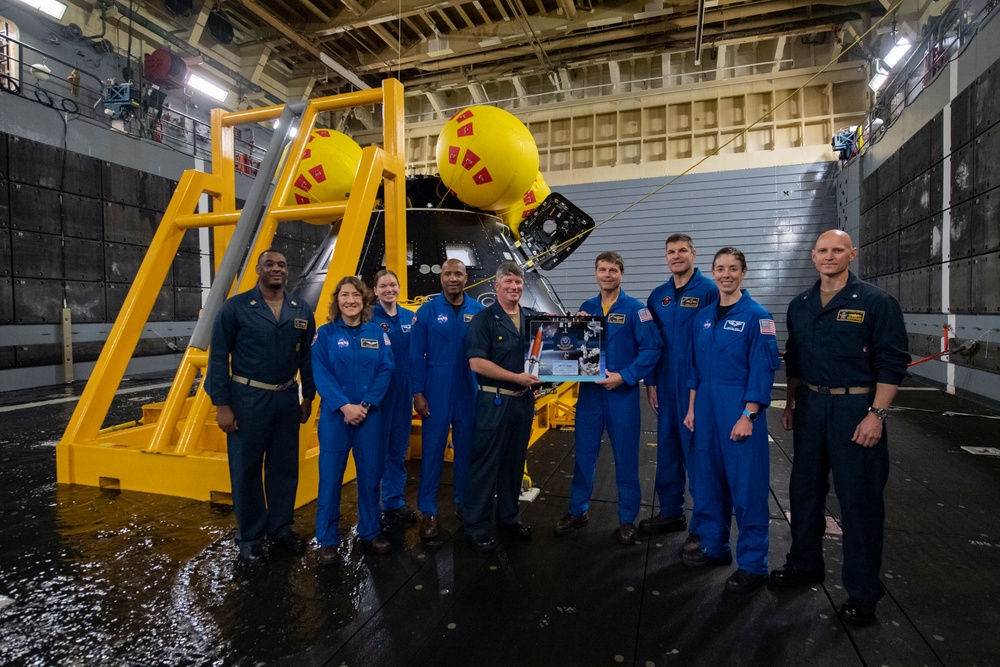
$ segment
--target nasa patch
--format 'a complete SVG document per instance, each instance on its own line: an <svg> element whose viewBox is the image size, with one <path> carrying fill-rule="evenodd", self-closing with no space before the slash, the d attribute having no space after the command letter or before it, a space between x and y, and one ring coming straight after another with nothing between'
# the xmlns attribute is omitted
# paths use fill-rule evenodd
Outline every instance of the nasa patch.
<svg viewBox="0 0 1000 667"><path fill-rule="evenodd" d="M337 342L337 346L340 348L348 348L350 344L348 340L344 338L340 338Z"/></svg>
<svg viewBox="0 0 1000 667"><path fill-rule="evenodd" d="M446 314L439 314L437 318L437 322L441 324L443 324L447 323L449 318Z"/></svg>

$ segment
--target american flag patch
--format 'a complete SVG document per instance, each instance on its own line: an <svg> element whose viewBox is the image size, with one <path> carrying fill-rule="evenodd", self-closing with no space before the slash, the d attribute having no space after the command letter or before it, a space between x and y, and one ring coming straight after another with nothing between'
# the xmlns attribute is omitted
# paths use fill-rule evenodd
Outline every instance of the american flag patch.
<svg viewBox="0 0 1000 667"><path fill-rule="evenodd" d="M763 335L769 335L776 336L776 331L775 324L773 319L761 319L759 321L760 333Z"/></svg>
<svg viewBox="0 0 1000 667"><path fill-rule="evenodd" d="M652 317L650 312L648 308L643 308L638 311L640 322L645 322L652 321Z"/></svg>

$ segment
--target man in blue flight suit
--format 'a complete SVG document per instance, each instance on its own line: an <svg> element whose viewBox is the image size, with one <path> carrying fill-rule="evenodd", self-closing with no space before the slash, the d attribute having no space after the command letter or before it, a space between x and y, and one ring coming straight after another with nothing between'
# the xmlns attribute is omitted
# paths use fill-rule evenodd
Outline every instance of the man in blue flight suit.
<svg viewBox="0 0 1000 667"><path fill-rule="evenodd" d="M304 542L292 531L294 503L298 481L299 425L308 419L315 391L310 354L315 325L310 305L285 293L288 272L285 255L269 249L260 255L255 269L259 279L255 288L226 300L214 324L205 387L217 411L217 423L227 436L233 503L238 526L237 539L242 561L253 566L264 562L263 544L266 538L273 549L295 554L303 552ZM296 372L301 380L302 399L300 404Z"/></svg>
<svg viewBox="0 0 1000 667"><path fill-rule="evenodd" d="M606 356L606 379L591 383L581 383L576 407L575 430L576 458L569 511L555 526L555 535L566 535L589 524L588 507L593 488L598 455L603 433L607 429L615 462L619 523L617 538L621 544L634 544L637 531L634 521L640 508L641 494L638 472L638 456L640 429L639 381L651 372L660 354L660 338L653 317L638 299L627 296L620 286L625 267L622 256L615 252L603 252L595 260L595 274L601 294L583 303L578 314L583 315L602 313L604 317L604 336L601 353Z"/></svg>
<svg viewBox="0 0 1000 667"><path fill-rule="evenodd" d="M890 467L884 421L910 360L904 320L896 298L861 280L848 270L857 253L848 234L833 229L819 236L811 256L821 277L813 287L796 297L788 307L786 360L788 381L787 402L781 420L785 430L794 429L794 460L790 483L792 545L784 567L771 573L772 587L797 587L823 582L825 575L822 547L825 524L824 510L831 470L842 515L843 553L842 581L849 598L838 611L843 622L863 626L874 622L876 604L885 593L880 578L885 513L883 493Z"/></svg>
<svg viewBox="0 0 1000 667"><path fill-rule="evenodd" d="M660 506L658 514L639 523L641 532L652 534L688 529L689 535L684 545L684 552L693 553L699 551L700 543L694 515L689 527L684 512L685 483L686 477L693 498L696 484L693 467L692 432L682 425L688 409L689 393L686 383L687 371L691 363L690 354L693 322L697 313L718 300L718 290L713 281L702 274L694 265L696 254L691 236L679 233L667 237L665 259L672 275L666 282L652 291L647 301L647 306L659 329L663 343L662 353L654 370L645 380L649 405L657 416L657 468L655 486Z"/></svg>
<svg viewBox="0 0 1000 667"><path fill-rule="evenodd" d="M470 460L469 478L465 500L466 519L465 530L466 540L476 551L492 551L498 544L487 532L494 515L494 494L496 498L495 518L499 529L523 539L531 538L531 527L522 522L518 503L526 454L534 416L534 394L531 387L540 383L539 378L525 371L523 340L527 318L536 313L519 305L523 289L523 271L516 262L504 261L498 268L494 285L497 296L496 302L473 318L467 337L467 355L479 385L476 401L476 425Z"/></svg>
<svg viewBox="0 0 1000 667"><path fill-rule="evenodd" d="M475 314L485 308L477 301L466 297L464 291L467 281L466 266L458 259L449 259L442 264L441 281L442 293L419 308L413 320L410 342L410 363L414 410L422 416L422 437L421 476L418 489L418 509L423 515L420 531L421 539L429 540L439 536L438 513L438 490L449 429L452 437L454 494L457 514L462 519L465 488L474 423L475 380L465 354L465 340L468 327Z"/></svg>

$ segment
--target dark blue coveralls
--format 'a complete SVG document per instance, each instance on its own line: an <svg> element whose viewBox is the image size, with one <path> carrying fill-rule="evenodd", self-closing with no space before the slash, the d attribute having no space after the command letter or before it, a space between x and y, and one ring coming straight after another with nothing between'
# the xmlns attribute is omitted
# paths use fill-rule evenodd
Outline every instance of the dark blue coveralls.
<svg viewBox="0 0 1000 667"><path fill-rule="evenodd" d="M694 443L695 475L697 479L693 513L697 520L702 550L711 557L727 557L730 553L730 525L734 511L738 530L736 553L739 568L756 575L768 575L769 477L769 443L765 409L770 403L775 371L780 367L773 317L744 290L741 297L726 316L719 321L715 307L704 310L694 319L693 363L689 371L689 388L696 390ZM734 441L729 437L749 401L759 403L761 407L750 436L744 441Z"/></svg>
<svg viewBox="0 0 1000 667"><path fill-rule="evenodd" d="M704 308L718 301L718 290L713 281L707 278L696 268L678 298L673 277L652 291L646 303L659 329L663 343L660 359L653 371L645 381L647 386L655 386L658 401L657 422L657 465L655 485L662 516L671 518L683 516L686 480L693 499L696 486L693 468L692 433L682 424L689 406L688 369L691 363L691 345L694 317ZM693 515L687 531L692 535L699 535Z"/></svg>
<svg viewBox="0 0 1000 667"><path fill-rule="evenodd" d="M450 428L453 442L453 474L456 509L462 511L474 424L475 380L466 358L465 345L466 333L474 315L485 308L478 301L466 296L458 314L442 294L418 308L411 328L410 351L411 390L413 394L423 393L431 414L422 420L422 450L421 473L418 494L418 508L422 514L438 514L438 490L444 455Z"/></svg>
<svg viewBox="0 0 1000 667"><path fill-rule="evenodd" d="M786 562L802 571L819 572L824 570L822 545L825 528L825 507L831 469L843 523L843 584L850 597L875 604L885 593L879 578L883 548L884 510L883 490L888 477L889 461L885 424L880 442L868 449L851 441L857 425L865 418L873 400L876 383L897 385L903 380L910 359L905 324L897 299L851 274L844 288L823 308L820 298L819 282L790 302L787 319L789 335L785 358L788 377L822 388L872 387L871 394L822 394L801 385L795 398L794 425L794 460L790 483L792 546Z"/></svg>
<svg viewBox="0 0 1000 667"><path fill-rule="evenodd" d="M641 302L622 291L605 318L601 349L606 362L606 370L619 373L625 383L611 391L590 382L580 383L575 422L575 445L576 459L572 486L570 514L578 516L587 510L592 493L598 456L603 433L607 429L615 462L619 523L633 523L640 508L641 494L638 472L638 454L640 431L640 400L639 381L651 372L659 357L661 342L654 319ZM601 295L582 303L580 311L593 315L602 315Z"/></svg>
<svg viewBox="0 0 1000 667"><path fill-rule="evenodd" d="M381 533L379 502L379 489L384 461L383 420L378 411L391 379L393 370L393 357L388 337L379 325L371 322L350 328L340 319L319 328L312 354L312 359L316 388L322 399L318 432L320 448L319 465L320 478L317 501L316 538L321 546L334 546L340 543L339 528L341 491L349 453L353 450L357 477L358 507L358 537L368 542ZM367 417L358 425L346 424L340 408L348 404L361 404L364 400L371 404Z"/></svg>
<svg viewBox="0 0 1000 667"><path fill-rule="evenodd" d="M299 373L304 398L312 399L316 393L310 361L311 343L316 328L309 304L286 293L278 322L256 286L227 300L214 323L205 386L213 404L231 406L236 419L238 429L227 435L229 464L234 508L238 527L237 542L243 545L259 544L267 537L273 539L284 537L291 529L298 478L298 440L301 417L298 385L293 381ZM256 387L233 380L233 376L271 385L291 384L278 392Z"/></svg>
<svg viewBox="0 0 1000 667"><path fill-rule="evenodd" d="M405 504L404 493L406 474L405 461L409 445L413 416L409 374L409 342L414 312L398 305L396 316L388 316L380 302L375 303L372 321L379 325L388 336L392 344L394 367L392 381L380 408L383 421L383 435L386 441L386 456L382 480L381 497L383 510L396 510Z"/></svg>
<svg viewBox="0 0 1000 667"><path fill-rule="evenodd" d="M519 498L525 460L534 414L534 392L519 385L475 374L480 388L476 396L475 433L472 443L468 481L465 499L465 532L467 536L485 534L494 517L493 499L496 494L496 524L513 525L520 522ZM513 373L524 372L524 334L527 318L537 313L522 307L520 311L520 331L499 303L495 303L474 317L468 332L466 349L468 358L484 358ZM524 393L519 397L483 390L483 386Z"/></svg>

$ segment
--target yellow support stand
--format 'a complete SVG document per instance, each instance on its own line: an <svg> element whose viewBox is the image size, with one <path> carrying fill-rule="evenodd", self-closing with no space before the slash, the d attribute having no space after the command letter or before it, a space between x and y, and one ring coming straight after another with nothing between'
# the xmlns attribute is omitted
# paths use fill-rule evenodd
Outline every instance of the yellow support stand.
<svg viewBox="0 0 1000 667"><path fill-rule="evenodd" d="M235 175L234 126L279 119L285 104L246 111L212 113L212 172L189 170L183 174L57 450L57 481L180 496L203 500L226 500L231 492L224 434L216 427L214 409L201 387L191 390L198 375L204 373L208 351L190 347L186 350L165 403L145 406L141 424L101 428L186 229L214 227L216 262L222 257L242 212L235 209ZM333 217L343 215L341 231L330 265L344 268L328 272L317 309L319 323L323 322L333 287L341 274L355 274L379 184L384 180L386 227L386 264L398 274L402 296L407 295L403 84L388 78L381 88L312 100L304 104L298 133L281 158L272 195L264 212L249 259L269 248L279 223L296 219L325 226ZM320 113L376 104L383 106L383 147L366 147L351 196L347 201L291 206L285 205L307 139ZM300 506L315 498L318 484L316 419L319 401L312 416L300 430L300 482L295 505ZM230 295L250 289L256 276L247 270L229 289ZM205 192L213 198L213 213L196 213L198 201Z"/></svg>

